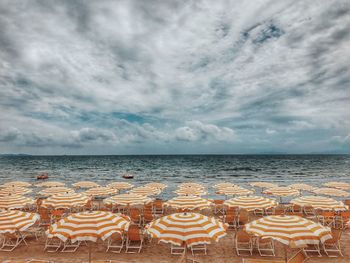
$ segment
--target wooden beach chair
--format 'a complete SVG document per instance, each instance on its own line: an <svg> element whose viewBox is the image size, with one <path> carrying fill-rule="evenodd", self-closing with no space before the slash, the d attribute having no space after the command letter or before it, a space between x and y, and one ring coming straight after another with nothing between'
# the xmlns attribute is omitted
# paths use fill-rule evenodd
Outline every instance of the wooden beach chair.
<svg viewBox="0 0 350 263"><path fill-rule="evenodd" d="M126 249L126 253L140 253L143 245L143 236L141 235L141 231L139 226L137 225L130 225L127 232Z"/></svg>
<svg viewBox="0 0 350 263"><path fill-rule="evenodd" d="M117 232L113 234L107 239L107 247L106 252L120 253L122 250L124 246L125 241L124 237L121 233Z"/></svg>

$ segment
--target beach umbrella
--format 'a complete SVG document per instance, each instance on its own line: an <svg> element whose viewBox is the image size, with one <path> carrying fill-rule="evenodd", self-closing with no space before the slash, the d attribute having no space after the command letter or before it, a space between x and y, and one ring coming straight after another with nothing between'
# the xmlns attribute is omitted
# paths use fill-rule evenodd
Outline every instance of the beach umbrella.
<svg viewBox="0 0 350 263"><path fill-rule="evenodd" d="M299 247L304 246L310 244L319 244L319 241L323 243L327 240L332 238L331 229L320 224L312 221L298 216L290 216L282 215L284 216L277 215L279 216L267 216L256 220L244 225L244 229L250 234L263 238L271 238L278 241L287 246L295 247ZM287 262L287 257L286 246L285 249L285 256Z"/></svg>
<svg viewBox="0 0 350 263"><path fill-rule="evenodd" d="M223 188L216 191L217 194L223 194L228 196L231 195L250 195L254 193L254 191L250 190L240 187L225 187L227 188Z"/></svg>
<svg viewBox="0 0 350 263"><path fill-rule="evenodd" d="M116 189L111 188L107 187L94 187L96 188L91 188L85 191L84 194L88 196L101 197L109 196L114 195L118 193L118 190Z"/></svg>
<svg viewBox="0 0 350 263"><path fill-rule="evenodd" d="M75 184L74 182L73 187L78 188L87 189L92 188L99 187L99 185L97 183L89 181L81 181L76 183Z"/></svg>
<svg viewBox="0 0 350 263"><path fill-rule="evenodd" d="M142 186L143 187L132 188L134 189L130 190L130 193L142 195L148 196L157 195L161 193L161 190L157 188Z"/></svg>
<svg viewBox="0 0 350 263"><path fill-rule="evenodd" d="M6 187L4 188L9 187L30 187L31 185L30 183L21 181L10 181L12 182L8 182L2 185L1 187Z"/></svg>
<svg viewBox="0 0 350 263"><path fill-rule="evenodd" d="M346 197L350 196L350 193L345 191L333 188L317 188L312 191L317 194L324 195L340 197Z"/></svg>
<svg viewBox="0 0 350 263"><path fill-rule="evenodd" d="M162 183L156 182L150 182L152 183L148 183L143 186L147 187L151 187L156 188L162 190L166 188L167 186L167 185Z"/></svg>
<svg viewBox="0 0 350 263"><path fill-rule="evenodd" d="M180 188L199 188L203 189L205 188L202 184L190 182L186 182L188 183L182 183L177 187Z"/></svg>
<svg viewBox="0 0 350 263"><path fill-rule="evenodd" d="M172 207L176 209L182 209L186 210L203 209L207 208L212 205L212 202L197 196L191 196L193 195L189 196L178 196L172 199L171 199L164 203L164 206L167 206Z"/></svg>
<svg viewBox="0 0 350 263"><path fill-rule="evenodd" d="M0 196L8 196L9 194L18 195L24 195L32 192L32 190L27 188L21 187L14 187L10 186L12 187L8 187L0 189Z"/></svg>
<svg viewBox="0 0 350 263"><path fill-rule="evenodd" d="M218 189L220 189L228 187L235 187L236 185L232 183L228 182L223 182L225 183L219 183L214 185L213 188Z"/></svg>
<svg viewBox="0 0 350 263"><path fill-rule="evenodd" d="M46 181L48 182L44 182L36 184L37 187L61 187L65 186L65 184L61 182L53 181Z"/></svg>
<svg viewBox="0 0 350 263"><path fill-rule="evenodd" d="M12 194L8 194L10 195L6 195L0 196L0 209L9 209L7 210L14 209L21 209L27 206L27 205L31 205L35 203L36 202L32 199L21 195Z"/></svg>
<svg viewBox="0 0 350 263"><path fill-rule="evenodd" d="M39 195L44 196L49 196L62 193L74 193L74 190L70 188L64 187L49 187L44 189L39 192Z"/></svg>
<svg viewBox="0 0 350 263"><path fill-rule="evenodd" d="M126 193L128 194L123 194L117 195L104 199L103 202L104 203L108 205L118 205L127 206L144 205L148 203L152 202L152 199L144 195L135 194L131 193Z"/></svg>
<svg viewBox="0 0 350 263"><path fill-rule="evenodd" d="M239 209L244 209L248 211L251 211L257 209L266 209L278 206L278 204L275 200L259 196L239 196L225 201L224 204L225 205L229 207L239 207Z"/></svg>
<svg viewBox="0 0 350 263"><path fill-rule="evenodd" d="M296 184L292 184L288 186L288 187L298 190L308 191L312 191L315 187L312 186L307 184L301 183L294 183Z"/></svg>
<svg viewBox="0 0 350 263"><path fill-rule="evenodd" d="M129 189L135 186L131 184L126 182L114 182L109 184L108 183L107 187L116 189L120 190L125 189Z"/></svg>
<svg viewBox="0 0 350 263"><path fill-rule="evenodd" d="M201 188L196 188L188 187L184 187L186 188L181 188L173 192L179 195L183 195L185 196L187 195L202 196L207 194L208 193Z"/></svg>
<svg viewBox="0 0 350 263"><path fill-rule="evenodd" d="M61 193L55 194L47 198L47 199L43 200L42 205L44 207L51 207L56 209L59 208L69 209L75 207L82 207L86 205L90 199L89 197L85 195L80 193L76 193L72 192L73 193Z"/></svg>
<svg viewBox="0 0 350 263"><path fill-rule="evenodd" d="M249 183L249 184L254 187L265 188L269 188L278 187L278 185L273 183L265 182L253 182Z"/></svg>
<svg viewBox="0 0 350 263"><path fill-rule="evenodd" d="M276 196L278 196L280 197L280 201L282 204L282 197L292 196L296 196L300 195L300 192L298 190L288 187L276 187L274 188L269 188L263 191L264 195L265 194Z"/></svg>
<svg viewBox="0 0 350 263"><path fill-rule="evenodd" d="M14 210L0 210L0 233L14 233L18 231L20 232L26 230L40 219L39 215L34 213L23 212Z"/></svg>
<svg viewBox="0 0 350 263"><path fill-rule="evenodd" d="M321 196L302 196L304 197L299 197L294 199L289 202L291 203L302 207L306 206L310 206L314 208L315 209L328 210L332 210L339 211L346 210L349 208L342 202L334 199Z"/></svg>
<svg viewBox="0 0 350 263"><path fill-rule="evenodd" d="M110 212L98 211L90 211L88 212L74 213L60 220L54 224L50 226L46 233L49 238L57 237L64 242L70 239L72 243L79 241L88 241L95 242L99 239L105 240L109 237L114 233L122 233L127 230L130 224L130 221L128 217L119 214L115 214ZM89 246L89 262L91 262L91 243Z"/></svg>
<svg viewBox="0 0 350 263"><path fill-rule="evenodd" d="M323 185L328 187L335 188L343 190L350 190L350 183L342 182L326 182L328 183L324 183Z"/></svg>

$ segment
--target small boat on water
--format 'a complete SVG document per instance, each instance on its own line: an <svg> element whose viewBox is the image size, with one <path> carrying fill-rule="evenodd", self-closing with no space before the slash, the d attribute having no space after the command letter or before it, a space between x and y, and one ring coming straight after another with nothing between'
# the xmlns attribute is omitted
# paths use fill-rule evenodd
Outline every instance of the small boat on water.
<svg viewBox="0 0 350 263"><path fill-rule="evenodd" d="M44 180L49 178L48 173L46 172L42 172L44 173L39 173L41 174L37 175L37 180Z"/></svg>
<svg viewBox="0 0 350 263"><path fill-rule="evenodd" d="M133 179L134 177L134 175L132 174L124 174L122 177L125 179Z"/></svg>

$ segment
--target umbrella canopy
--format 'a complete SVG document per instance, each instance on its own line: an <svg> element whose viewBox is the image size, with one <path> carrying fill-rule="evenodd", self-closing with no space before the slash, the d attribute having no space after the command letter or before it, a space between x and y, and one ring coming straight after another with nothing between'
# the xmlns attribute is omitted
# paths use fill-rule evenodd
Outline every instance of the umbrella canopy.
<svg viewBox="0 0 350 263"><path fill-rule="evenodd" d="M240 187L227 187L225 188L220 189L215 192L219 194L230 195L250 195L254 193L254 191L250 190Z"/></svg>
<svg viewBox="0 0 350 263"><path fill-rule="evenodd" d="M11 211L1 210L0 211L0 233L13 233L17 231L24 231L34 224L40 219L39 215L34 213L30 213L12 210Z"/></svg>
<svg viewBox="0 0 350 263"><path fill-rule="evenodd" d="M212 240L217 241L226 235L226 230L228 226L217 219L196 213L175 213L170 215L162 217L152 222L146 227L146 231L154 238L158 238L160 242L170 243L177 245L181 245L185 244L190 247L190 246L198 244L209 244Z"/></svg>
<svg viewBox="0 0 350 263"><path fill-rule="evenodd" d="M10 186L12 187L8 187L0 189L0 196L8 196L9 194L18 195L22 195L27 194L32 192L32 190L27 188L21 187L14 187Z"/></svg>
<svg viewBox="0 0 350 263"><path fill-rule="evenodd" d="M228 187L235 187L236 185L232 183L228 182L223 182L225 183L219 183L214 185L213 188L220 189Z"/></svg>
<svg viewBox="0 0 350 263"><path fill-rule="evenodd" d="M234 198L225 201L224 204L225 205L229 207L239 207L240 209L244 209L250 211L257 209L265 209L278 206L278 204L275 200L259 196L242 196Z"/></svg>
<svg viewBox="0 0 350 263"><path fill-rule="evenodd" d="M119 190L107 187L94 187L96 188L91 188L84 192L84 194L88 196L92 196L103 197L117 194Z"/></svg>
<svg viewBox="0 0 350 263"><path fill-rule="evenodd" d="M273 183L265 182L253 182L249 183L249 184L254 187L265 188L269 188L278 187L278 185Z"/></svg>
<svg viewBox="0 0 350 263"><path fill-rule="evenodd" d="M309 244L319 244L320 240L322 243L327 240L332 238L331 231L328 227L325 227L320 224L304 218L297 216L267 216L251 222L245 225L244 227L247 232L254 235L265 238L271 238L277 240L282 243L286 245L296 246L296 247Z"/></svg>
<svg viewBox="0 0 350 263"><path fill-rule="evenodd" d="M49 196L62 193L74 193L74 190L70 188L64 187L49 187L51 188L46 188L39 192L39 195L45 196Z"/></svg>
<svg viewBox="0 0 350 263"><path fill-rule="evenodd" d="M182 183L177 187L180 188L199 188L203 189L205 188L202 184L190 182L186 182L188 183Z"/></svg>
<svg viewBox="0 0 350 263"><path fill-rule="evenodd" d="M332 210L339 211L346 210L349 208L343 202L330 198L319 196L304 196L291 200L290 203L301 206L311 206L316 209L328 210Z"/></svg>
<svg viewBox="0 0 350 263"><path fill-rule="evenodd" d="M107 187L117 189L129 189L135 186L131 184L126 182L114 182L109 184L108 183Z"/></svg>
<svg viewBox="0 0 350 263"><path fill-rule="evenodd" d="M144 195L135 194L131 193L127 193L129 194L122 194L114 196L108 198L103 200L103 203L111 205L134 206L137 205L143 205L152 202L152 199Z"/></svg>
<svg viewBox="0 0 350 263"><path fill-rule="evenodd" d="M130 193L142 195L148 196L157 195L161 193L161 190L157 188L142 186L144 187L140 187L134 188L131 190L130 189Z"/></svg>
<svg viewBox="0 0 350 263"><path fill-rule="evenodd" d="M61 182L53 181L46 181L48 182L44 182L36 184L37 187L61 187L65 186L65 184Z"/></svg>
<svg viewBox="0 0 350 263"><path fill-rule="evenodd" d="M203 209L208 208L213 203L205 199L201 198L197 196L178 196L165 202L164 205L178 209L186 209L190 210L199 209Z"/></svg>
<svg viewBox="0 0 350 263"><path fill-rule="evenodd" d="M156 188L162 190L166 188L167 186L167 185L162 183L156 182L150 182L152 183L148 183L143 186L147 187L151 187Z"/></svg>
<svg viewBox="0 0 350 263"><path fill-rule="evenodd" d="M301 183L294 183L296 184L292 184L287 187L289 187L297 190L312 191L315 187L312 186L307 184Z"/></svg>
<svg viewBox="0 0 350 263"><path fill-rule="evenodd" d="M99 185L97 183L89 181L81 181L76 183L75 184L74 182L73 187L78 188L88 189L89 188L99 187Z"/></svg>
<svg viewBox="0 0 350 263"><path fill-rule="evenodd" d="M19 209L23 208L28 205L34 204L36 202L32 199L21 195L11 194L10 194L8 195L0 196L0 209Z"/></svg>
<svg viewBox="0 0 350 263"><path fill-rule="evenodd" d="M86 205L90 199L90 198L83 194L77 193L58 193L60 194L56 194L49 197L45 200L43 200L42 205L44 207L51 207L56 209L59 208L63 208L68 209L74 207L82 207Z"/></svg>
<svg viewBox="0 0 350 263"><path fill-rule="evenodd" d="M277 196L283 197L284 196L296 196L300 195L300 192L298 190L288 187L276 187L274 188L269 188L263 191L264 194L272 195Z"/></svg>
<svg viewBox="0 0 350 263"><path fill-rule="evenodd" d="M196 188L188 187L184 187L186 188L181 188L173 192L179 195L189 195L202 196L207 194L208 193L201 188Z"/></svg>
<svg viewBox="0 0 350 263"><path fill-rule="evenodd" d="M313 192L317 194L324 195L340 197L346 197L350 196L350 193L342 190L331 188L318 188L313 190Z"/></svg>
<svg viewBox="0 0 350 263"><path fill-rule="evenodd" d="M329 183L324 183L323 185L328 187L335 188L343 190L350 190L350 183L342 182L327 182Z"/></svg>
<svg viewBox="0 0 350 263"><path fill-rule="evenodd" d="M8 182L2 185L1 187L30 187L31 185L30 183L21 181L11 181L13 182Z"/></svg>
<svg viewBox="0 0 350 263"><path fill-rule="evenodd" d="M91 241L96 242L98 238L105 240L114 233L118 232L122 233L128 229L130 222L127 217L123 216L119 214L114 214L110 212L98 211L88 211L90 212L74 213L67 217L60 220L54 224L50 226L46 233L49 238L56 237L60 239L64 242L69 239L73 242L80 241Z"/></svg>

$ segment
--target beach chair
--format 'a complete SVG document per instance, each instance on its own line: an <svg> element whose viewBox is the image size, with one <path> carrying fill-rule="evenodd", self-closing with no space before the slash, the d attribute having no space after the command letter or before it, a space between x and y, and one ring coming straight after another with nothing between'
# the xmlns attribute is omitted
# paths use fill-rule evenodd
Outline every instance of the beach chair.
<svg viewBox="0 0 350 263"><path fill-rule="evenodd" d="M274 240L270 238L258 238L257 241L257 248L260 255L261 256L275 256L275 251Z"/></svg>
<svg viewBox="0 0 350 263"><path fill-rule="evenodd" d="M45 243L44 251L51 253L57 252L60 249L62 245L62 241L56 237L50 238L47 237Z"/></svg>
<svg viewBox="0 0 350 263"><path fill-rule="evenodd" d="M240 209L239 212L237 219L237 223L238 227L240 227L248 223L249 223L250 219L249 218L249 213L248 211L244 209Z"/></svg>
<svg viewBox="0 0 350 263"><path fill-rule="evenodd" d="M341 256L343 256L341 249L340 240L342 235L342 231L340 230L332 229L332 239L326 240L323 244L323 249L329 258L330 257L337 257L337 253L338 254Z"/></svg>
<svg viewBox="0 0 350 263"><path fill-rule="evenodd" d="M142 223L142 218L141 214L140 209L135 207L131 207L129 210L129 215L132 222L136 224L141 225Z"/></svg>
<svg viewBox="0 0 350 263"><path fill-rule="evenodd" d="M263 216L264 214L264 209L254 209L254 211L253 211L255 216Z"/></svg>
<svg viewBox="0 0 350 263"><path fill-rule="evenodd" d="M155 199L157 200L154 200L153 205L153 213L156 215L163 215L164 213L164 209L163 204L164 204L163 200L159 199Z"/></svg>
<svg viewBox="0 0 350 263"><path fill-rule="evenodd" d="M60 220L63 216L65 212L65 210L63 209L55 209L57 210L52 210L50 214L50 218L51 224L52 224Z"/></svg>
<svg viewBox="0 0 350 263"><path fill-rule="evenodd" d="M277 208L275 208L274 213L274 215L284 215L285 214L285 210L283 208L279 207Z"/></svg>
<svg viewBox="0 0 350 263"><path fill-rule="evenodd" d="M306 254L302 251L304 250L300 250L289 259L288 258L287 262L284 260L276 259L270 258L272 259L261 259L247 258L243 258L242 261L244 263L302 263L309 259L308 258Z"/></svg>
<svg viewBox="0 0 350 263"><path fill-rule="evenodd" d="M0 251L5 251L9 252L12 251L19 246L22 242L26 245L27 245L26 241L25 240L26 235L20 232L16 232L12 233L3 233L2 236L3 237L2 244L0 248Z"/></svg>
<svg viewBox="0 0 350 263"><path fill-rule="evenodd" d="M287 263L302 263L308 260L309 258L303 250L299 250L299 251L292 256L292 257L287 260Z"/></svg>
<svg viewBox="0 0 350 263"><path fill-rule="evenodd" d="M226 209L225 213L223 217L223 221L229 225L229 227L231 227L236 228L238 224L237 220L238 212L239 211L237 207L231 207L227 209Z"/></svg>
<svg viewBox="0 0 350 263"><path fill-rule="evenodd" d="M306 217L306 218L310 219L314 219L316 217L316 213L315 209L311 206L304 206L303 209L304 214Z"/></svg>
<svg viewBox="0 0 350 263"><path fill-rule="evenodd" d="M268 208L264 209L264 214L267 216L275 214L274 213L275 208L273 207Z"/></svg>
<svg viewBox="0 0 350 263"><path fill-rule="evenodd" d="M304 249L303 247L304 252L308 255L310 253L316 253L318 254L318 258L319 257L323 256L321 255L320 246L319 244L308 244Z"/></svg>
<svg viewBox="0 0 350 263"><path fill-rule="evenodd" d="M292 205L292 209L291 209L293 213L302 213L302 209L303 210L301 206L294 204Z"/></svg>
<svg viewBox="0 0 350 263"><path fill-rule="evenodd" d="M335 219L336 215L335 212L329 211L322 211L318 216L318 218L321 224L325 226L334 227L335 227Z"/></svg>
<svg viewBox="0 0 350 263"><path fill-rule="evenodd" d="M127 232L126 249L126 253L140 253L141 250L143 245L143 236L141 235L141 231L139 226L137 225L130 225Z"/></svg>
<svg viewBox="0 0 350 263"><path fill-rule="evenodd" d="M61 252L66 253L71 253L76 252L76 251L79 247L81 243L81 241L77 241L73 243L69 238L67 241L63 243L63 250L62 248Z"/></svg>
<svg viewBox="0 0 350 263"><path fill-rule="evenodd" d="M120 253L122 251L124 244L125 240L123 235L121 233L117 232L113 234L107 239L107 247L106 252Z"/></svg>
<svg viewBox="0 0 350 263"><path fill-rule="evenodd" d="M51 220L50 211L46 208L40 207L38 212L40 216L40 221L39 226L41 227L45 227L45 228L49 226L51 224Z"/></svg>
<svg viewBox="0 0 350 263"><path fill-rule="evenodd" d="M350 211L342 211L339 216L337 221L338 221L339 228L344 229L348 226L347 225L350 221Z"/></svg>
<svg viewBox="0 0 350 263"><path fill-rule="evenodd" d="M203 252L198 254L202 254L207 255L207 245L205 244L199 244L197 245L193 245L189 248L191 248L191 252L193 256L197 255L196 252Z"/></svg>
<svg viewBox="0 0 350 263"><path fill-rule="evenodd" d="M155 218L153 214L153 213L152 209L146 208L148 209L144 209L143 214L143 218L142 216L143 222L143 224L146 224L154 220Z"/></svg>
<svg viewBox="0 0 350 263"><path fill-rule="evenodd" d="M183 245L179 245L181 246L177 245L171 244L171 254L173 255L177 255L184 254L186 249L187 248Z"/></svg>
<svg viewBox="0 0 350 263"><path fill-rule="evenodd" d="M224 206L224 200L219 199L215 199L213 200L214 206L214 214L219 214L224 215L225 211Z"/></svg>
<svg viewBox="0 0 350 263"><path fill-rule="evenodd" d="M241 256L241 252L249 252L250 255L252 255L253 247L253 243L251 237L247 232L243 230L239 230L236 234L235 241L235 246L236 252L238 256Z"/></svg>

